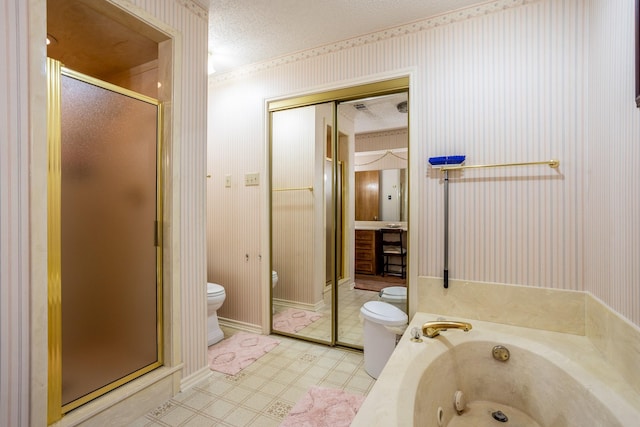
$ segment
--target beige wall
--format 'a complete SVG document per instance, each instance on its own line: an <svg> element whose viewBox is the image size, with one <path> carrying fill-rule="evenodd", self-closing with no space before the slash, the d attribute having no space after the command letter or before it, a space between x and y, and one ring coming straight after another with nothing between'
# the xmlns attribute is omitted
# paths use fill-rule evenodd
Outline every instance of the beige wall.
<svg viewBox="0 0 640 427"><path fill-rule="evenodd" d="M1 51L0 83L5 89L0 96L0 232L2 238L0 249L0 350L0 395L0 424L13 426L46 425L47 389L47 324L46 177L47 169L46 146L46 89L45 68L46 0L9 0L0 11L0 34L6 48ZM164 381L162 393L148 393L142 402L107 413L110 421L126 423L128 419L152 409L181 387L186 387L209 372L206 363L206 328L205 207L207 12L191 0L128 1L111 0L115 4L174 38L169 53L174 59L171 101L166 106L168 151L165 159L167 170L165 209L165 339L166 347L165 358L169 381ZM117 400L111 392L110 403L98 402L93 406L109 407ZM165 55L167 46L163 44L161 56Z"/></svg>
<svg viewBox="0 0 640 427"><path fill-rule="evenodd" d="M222 191L224 174L242 175L252 170L268 176L265 100L402 75L410 75L410 285L420 276L443 276L443 187L440 173L429 168L426 159L438 155L467 154L467 164L561 160L558 171L542 166L454 173L450 185L450 244L449 271L451 279L512 284L553 289L589 291L636 324L640 324L639 269L636 260L640 249L638 196L638 113L633 104L633 1L534 0L517 2L501 1L400 27L382 34L367 35L210 78L209 127L216 130L209 135L211 184L208 199L226 203L209 204L208 224L225 224L225 228L208 228L208 279L222 278L241 304L223 306L221 316L252 325L263 325L268 286L268 195L266 187ZM223 249L219 241L230 242L240 255L247 251L262 254L261 262L249 263Z"/></svg>

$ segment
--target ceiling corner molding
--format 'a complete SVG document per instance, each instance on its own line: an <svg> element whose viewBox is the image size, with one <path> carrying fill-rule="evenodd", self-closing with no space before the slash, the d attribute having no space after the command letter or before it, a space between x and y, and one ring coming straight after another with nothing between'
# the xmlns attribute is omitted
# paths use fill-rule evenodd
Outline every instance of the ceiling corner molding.
<svg viewBox="0 0 640 427"><path fill-rule="evenodd" d="M356 140L358 141L362 140L377 139L382 137L401 136L405 136L408 132L407 126L402 128L388 129L384 130L376 131L361 132L356 134Z"/></svg>
<svg viewBox="0 0 640 427"><path fill-rule="evenodd" d="M361 46L435 28L516 7L537 2L541 0L497 0L461 9L447 13L427 18L423 20L410 23L369 34L352 38L284 56L275 58L262 62L248 65L239 69L218 75L212 75L209 80L209 87L232 80L239 79L261 71L323 55L336 52L354 47Z"/></svg>
<svg viewBox="0 0 640 427"><path fill-rule="evenodd" d="M208 22L208 10L199 3L193 0L176 0L176 2L186 8L192 12L197 16L203 19Z"/></svg>

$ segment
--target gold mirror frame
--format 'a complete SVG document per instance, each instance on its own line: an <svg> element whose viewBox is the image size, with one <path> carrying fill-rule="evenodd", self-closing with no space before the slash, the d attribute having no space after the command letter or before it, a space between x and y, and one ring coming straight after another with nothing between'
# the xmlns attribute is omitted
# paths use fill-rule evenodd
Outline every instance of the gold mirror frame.
<svg viewBox="0 0 640 427"><path fill-rule="evenodd" d="M358 99L392 94L409 90L409 78L408 76L348 87L294 97L267 101L269 144L269 188L272 189L273 175L272 167L273 161L273 114L279 111L331 102L335 104ZM336 227L338 217L336 195L337 191L333 191L332 200L333 209L332 252L332 278L331 337L330 341L323 341L296 334L283 333L273 329L273 310L269 309L270 332L286 335L305 340L333 346L337 345L359 349L363 347L340 341L338 334L337 312L338 308L338 295L336 291L338 279L336 252L335 247L338 234ZM269 237L270 259L270 271L273 271L273 226L272 222L273 192L270 189L269 202ZM337 108L333 107L332 141L337 142L339 134L337 115ZM332 188L336 188L338 177L337 162L334 162L332 174ZM331 149L331 158L337 159L337 143L333 143ZM269 286L270 292L270 307L273 307L273 288Z"/></svg>

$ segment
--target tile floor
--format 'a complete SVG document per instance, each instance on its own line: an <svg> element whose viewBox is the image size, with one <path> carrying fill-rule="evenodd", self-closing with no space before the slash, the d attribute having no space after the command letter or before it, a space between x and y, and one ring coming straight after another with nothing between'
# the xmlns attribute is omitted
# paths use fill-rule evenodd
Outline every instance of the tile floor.
<svg viewBox="0 0 640 427"><path fill-rule="evenodd" d="M181 393L134 422L133 427L150 426L249 426L263 427L278 426L296 403L312 385L341 389L354 394L367 395L375 381L364 370L363 352L326 346L275 335L280 342L274 349L234 376L212 371L212 375L187 391ZM227 338L238 330L222 327Z"/></svg>
<svg viewBox="0 0 640 427"><path fill-rule="evenodd" d="M365 371L362 351L327 346L281 336L272 335L281 342L277 347L234 376L213 371L210 377L185 392L179 394L135 422L133 427L150 426L248 426L263 427L278 426L296 403L312 385L343 389L350 393L367 395L375 381ZM360 309L365 302L378 299L378 293L354 289L353 284L343 283L338 288L339 305L338 312L340 341L355 346L363 346ZM321 340L330 341L330 300L327 296L325 316L300 331L301 335ZM239 331L231 328L222 327L226 338Z"/></svg>

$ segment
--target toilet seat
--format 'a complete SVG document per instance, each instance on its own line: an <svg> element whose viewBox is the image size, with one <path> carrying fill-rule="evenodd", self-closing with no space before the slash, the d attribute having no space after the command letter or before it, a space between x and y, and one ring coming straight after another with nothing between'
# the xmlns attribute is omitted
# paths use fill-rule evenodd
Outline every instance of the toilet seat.
<svg viewBox="0 0 640 427"><path fill-rule="evenodd" d="M207 283L207 296L210 297L220 296L225 294L225 290L224 287L218 284L214 283Z"/></svg>
<svg viewBox="0 0 640 427"><path fill-rule="evenodd" d="M361 314L364 318L380 325L393 326L401 326L406 324L408 320L408 315L394 305L381 301L369 301L364 304L361 309Z"/></svg>

